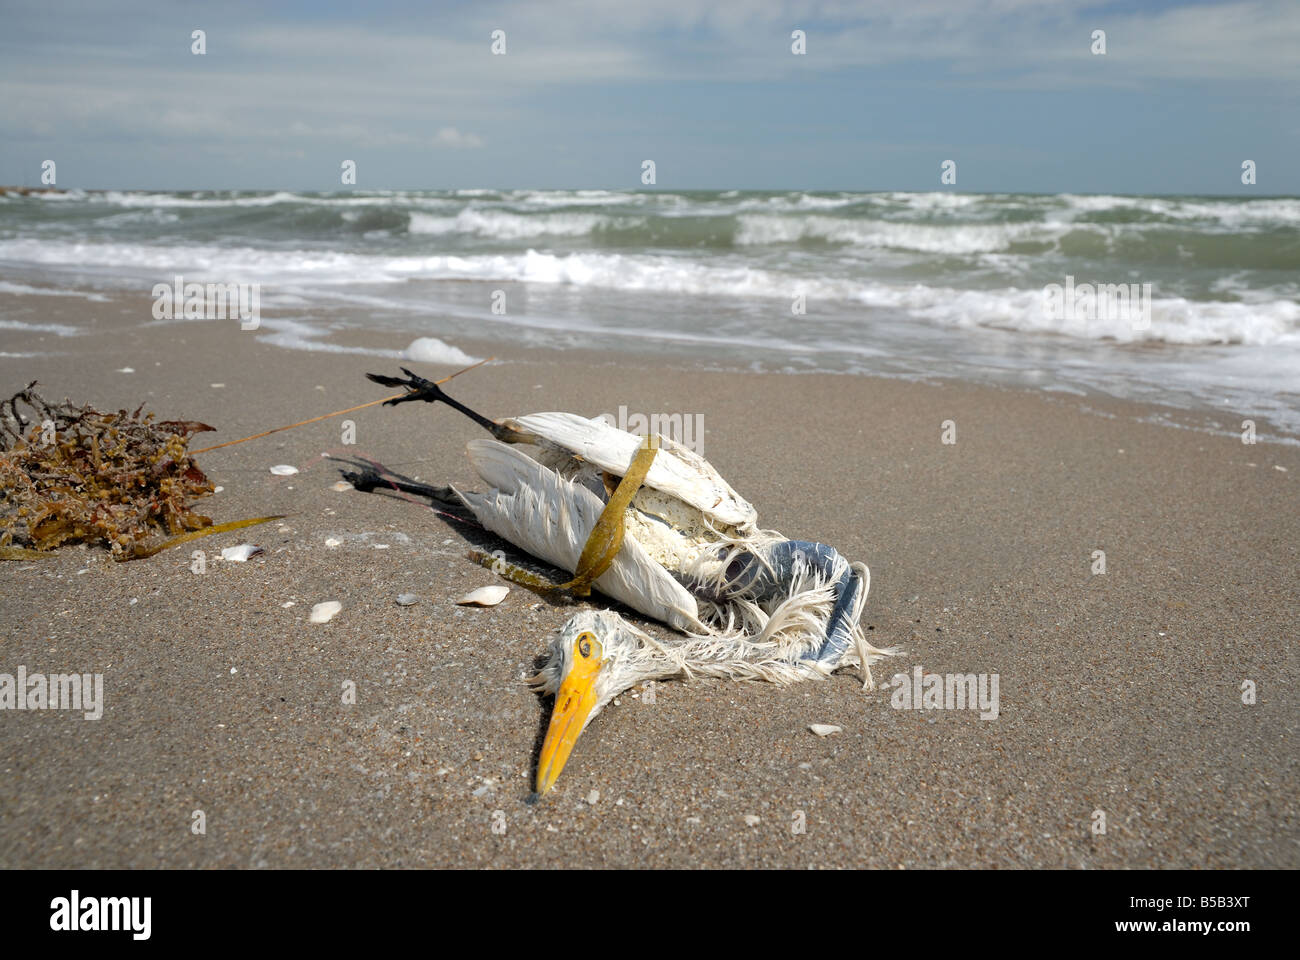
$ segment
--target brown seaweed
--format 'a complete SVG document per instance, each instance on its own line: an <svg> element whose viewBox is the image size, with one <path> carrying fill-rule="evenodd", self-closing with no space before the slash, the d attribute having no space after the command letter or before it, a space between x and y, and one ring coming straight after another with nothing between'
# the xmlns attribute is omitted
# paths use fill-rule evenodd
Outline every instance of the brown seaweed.
<svg viewBox="0 0 1300 960"><path fill-rule="evenodd" d="M215 428L193 420L156 421L153 413L143 413L143 404L132 412L107 413L69 402L49 403L35 392L35 381L0 405L0 551L19 556L50 550L68 543L105 544L119 561L153 554L160 546L149 539L162 535L173 538L212 525L211 519L196 512L190 502L213 493L213 485L186 451L192 435Z"/></svg>

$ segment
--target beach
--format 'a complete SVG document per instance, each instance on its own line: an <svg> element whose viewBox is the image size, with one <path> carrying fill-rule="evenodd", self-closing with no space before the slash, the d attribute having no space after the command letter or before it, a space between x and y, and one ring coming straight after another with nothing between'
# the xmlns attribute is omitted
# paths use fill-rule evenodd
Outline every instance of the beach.
<svg viewBox="0 0 1300 960"><path fill-rule="evenodd" d="M471 357L498 359L449 383L451 395L492 418L538 411L679 413L703 423L703 454L758 511L761 525L829 545L872 568L863 622L873 643L906 651L874 666L878 689L865 692L855 670L791 687L702 681L660 683L652 702L626 694L591 724L550 797L527 803L550 705L522 682L571 610L517 587L495 608L456 607L454 599L495 577L464 557L485 535L407 498L334 489L341 465L324 457L363 457L428 482L481 490L462 451L479 428L445 406L375 407L197 456L220 492L199 502L216 523L281 513L284 520L208 538L143 560L116 564L102 548L65 547L47 560L3 564L3 671L102 673L103 717L54 710L0 715L0 867L682 867L1294 868L1300 865L1296 619L1300 562L1300 447L1259 419L1260 443L1243 444L1237 425L1250 411L1221 413L1217 430L1178 427L1179 412L1114 397L954 380L692 368L646 354L537 348L487 327L448 342ZM0 378L5 396L37 379L44 396L213 424L190 445L204 447L386 396L364 373L398 373L392 357L276 347L231 321L152 322L149 297L0 294L0 313L21 325L0 329ZM918 667L928 673L997 675L1000 695L996 720L969 709L897 709L887 682ZM409 331L342 329L329 343L403 351ZM221 548L249 542L265 549L244 563L216 560ZM329 624L308 623L311 606L334 599L343 609ZM446 376L455 365L405 363L426 377ZM192 549L206 551L206 572L191 573ZM808 731L815 722L843 727L824 739Z"/></svg>

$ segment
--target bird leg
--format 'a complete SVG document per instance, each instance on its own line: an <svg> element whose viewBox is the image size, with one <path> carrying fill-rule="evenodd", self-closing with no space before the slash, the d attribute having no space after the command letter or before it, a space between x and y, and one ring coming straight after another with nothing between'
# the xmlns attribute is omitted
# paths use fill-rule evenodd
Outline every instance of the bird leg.
<svg viewBox="0 0 1300 960"><path fill-rule="evenodd" d="M419 400L431 403L440 401L457 410L488 431L498 441L509 443L532 443L536 438L532 435L513 427L498 423L485 417L447 395L438 384L412 373L409 369L401 368L406 375L406 379L371 373L365 375L372 381L389 387L402 386L408 388L408 394L385 401L385 406Z"/></svg>
<svg viewBox="0 0 1300 960"><path fill-rule="evenodd" d="M341 474L343 478L359 491L368 492L384 487L390 488L424 497L443 503L459 503L450 487L438 487L405 478L397 474L382 475L372 467L359 472L346 471Z"/></svg>
<svg viewBox="0 0 1300 960"><path fill-rule="evenodd" d="M450 487L426 484L385 469L382 473L372 465L358 471L342 471L342 477L360 492L372 492L376 490L391 489L428 499L439 508L459 519L472 522L475 518Z"/></svg>

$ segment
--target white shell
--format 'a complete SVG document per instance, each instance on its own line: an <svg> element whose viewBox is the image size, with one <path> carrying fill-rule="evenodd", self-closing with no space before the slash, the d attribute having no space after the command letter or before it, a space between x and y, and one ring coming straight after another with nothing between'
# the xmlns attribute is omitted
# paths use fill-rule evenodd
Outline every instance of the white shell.
<svg viewBox="0 0 1300 960"><path fill-rule="evenodd" d="M419 595L412 593L404 593L397 596L395 601L398 606L408 606L416 604L419 600Z"/></svg>
<svg viewBox="0 0 1300 960"><path fill-rule="evenodd" d="M509 588L503 585L490 585L471 591L455 601L458 605L470 605L486 607L498 605L509 592Z"/></svg>
<svg viewBox="0 0 1300 960"><path fill-rule="evenodd" d="M337 601L326 601L313 606L310 616L310 622L315 623L324 623L328 622L341 611L342 607L341 603Z"/></svg>
<svg viewBox="0 0 1300 960"><path fill-rule="evenodd" d="M339 492L342 492L354 489L353 485L345 481L338 481L332 485L332 490Z"/></svg>
<svg viewBox="0 0 1300 960"><path fill-rule="evenodd" d="M270 473L279 476L287 476L296 474L300 471L295 467L290 465L275 465L270 468Z"/></svg>
<svg viewBox="0 0 1300 960"><path fill-rule="evenodd" d="M743 817L744 821L749 827L754 827L761 823L761 819L759 816L750 814Z"/></svg>
<svg viewBox="0 0 1300 960"><path fill-rule="evenodd" d="M264 552L262 547L252 544L245 544L222 549L221 556L222 560L237 562L245 562L253 555Z"/></svg>
<svg viewBox="0 0 1300 960"><path fill-rule="evenodd" d="M836 733L842 732L842 727L836 725L815 723L809 725L808 729L819 737L824 737Z"/></svg>

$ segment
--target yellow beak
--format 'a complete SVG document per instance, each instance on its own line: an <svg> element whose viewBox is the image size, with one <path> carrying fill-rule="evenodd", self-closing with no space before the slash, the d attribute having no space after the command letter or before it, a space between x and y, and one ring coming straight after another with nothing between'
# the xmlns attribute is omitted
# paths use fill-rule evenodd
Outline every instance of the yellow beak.
<svg viewBox="0 0 1300 960"><path fill-rule="evenodd" d="M589 634L584 634L574 648L581 647L584 639L588 641L586 654L575 657L573 665L556 695L554 708L538 763L535 788L539 798L549 792L558 778L591 714L597 702L596 681L602 661L599 643Z"/></svg>

